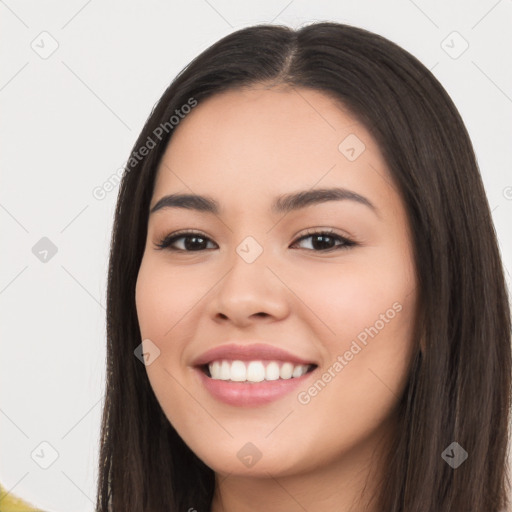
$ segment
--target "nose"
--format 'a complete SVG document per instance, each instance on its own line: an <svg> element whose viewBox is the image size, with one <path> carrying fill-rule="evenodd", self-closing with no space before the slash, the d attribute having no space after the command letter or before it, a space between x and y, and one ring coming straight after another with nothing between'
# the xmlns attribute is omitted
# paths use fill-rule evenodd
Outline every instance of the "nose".
<svg viewBox="0 0 512 512"><path fill-rule="evenodd" d="M269 270L268 262L264 252L254 261L250 263L236 253L230 261L231 267L212 291L209 307L212 318L217 322L230 322L240 327L247 326L255 322L270 322L284 319L289 313L289 299L285 285L276 275L275 269Z"/></svg>

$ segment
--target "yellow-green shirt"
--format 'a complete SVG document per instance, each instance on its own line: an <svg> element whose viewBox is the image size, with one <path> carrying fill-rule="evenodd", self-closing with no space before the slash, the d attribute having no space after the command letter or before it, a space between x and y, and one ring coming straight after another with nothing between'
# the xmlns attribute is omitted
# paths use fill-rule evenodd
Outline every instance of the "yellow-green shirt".
<svg viewBox="0 0 512 512"><path fill-rule="evenodd" d="M34 507L15 495L11 492L8 492L0 483L0 512L45 512L40 509Z"/></svg>

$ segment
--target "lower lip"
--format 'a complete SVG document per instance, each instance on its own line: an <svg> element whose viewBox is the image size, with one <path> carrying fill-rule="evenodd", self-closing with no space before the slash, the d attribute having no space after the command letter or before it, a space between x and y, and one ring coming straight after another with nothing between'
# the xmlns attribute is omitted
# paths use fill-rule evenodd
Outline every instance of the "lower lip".
<svg viewBox="0 0 512 512"><path fill-rule="evenodd" d="M315 370L309 372L300 377L287 379L280 379L273 381L264 381L256 383L240 382L233 382L209 378L200 368L195 368L203 384L210 393L217 399L227 404L240 407L249 407L266 404L270 403L290 393L302 384L308 379Z"/></svg>

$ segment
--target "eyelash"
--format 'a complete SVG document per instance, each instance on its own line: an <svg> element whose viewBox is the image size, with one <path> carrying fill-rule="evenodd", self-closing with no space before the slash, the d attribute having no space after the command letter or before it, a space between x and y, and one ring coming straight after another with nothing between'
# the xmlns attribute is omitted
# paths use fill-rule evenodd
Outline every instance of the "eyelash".
<svg viewBox="0 0 512 512"><path fill-rule="evenodd" d="M334 230L328 229L318 231L311 229L305 231L307 232L293 242L292 246L303 240L315 235L326 235L333 239L342 243L331 248L318 250L312 249L305 249L309 251L324 253L339 250L345 250L359 244L348 238L335 233ZM182 249L178 249L171 247L173 243L182 238L187 238L193 236L198 236L207 241L213 241L200 231L188 231L180 231L168 235L155 244L157 248L161 250L166 249L170 251L186 253L201 252L208 249L203 249L195 251L189 251Z"/></svg>

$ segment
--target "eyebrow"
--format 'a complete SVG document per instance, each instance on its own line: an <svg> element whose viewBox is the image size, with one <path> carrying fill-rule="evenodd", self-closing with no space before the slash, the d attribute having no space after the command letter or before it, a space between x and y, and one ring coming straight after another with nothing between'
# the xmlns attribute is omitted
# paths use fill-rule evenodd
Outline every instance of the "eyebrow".
<svg viewBox="0 0 512 512"><path fill-rule="evenodd" d="M348 189L335 187L337 188L331 188L313 189L286 194L277 197L271 205L271 211L276 214L286 213L313 205L331 201L350 200L366 206L377 214L378 210L372 202L365 197ZM163 197L151 208L150 214L166 208L180 208L194 210L219 215L221 210L219 203L211 197L192 194L171 194Z"/></svg>

